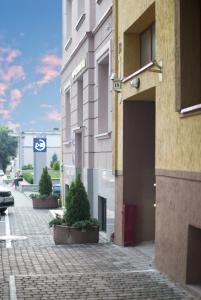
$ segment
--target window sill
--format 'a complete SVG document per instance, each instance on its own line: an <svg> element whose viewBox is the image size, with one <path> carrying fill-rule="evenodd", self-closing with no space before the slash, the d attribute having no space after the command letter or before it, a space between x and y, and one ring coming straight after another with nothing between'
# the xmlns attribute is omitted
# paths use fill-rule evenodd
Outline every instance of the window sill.
<svg viewBox="0 0 201 300"><path fill-rule="evenodd" d="M198 105L194 105L183 109L182 108L180 112L180 116L181 118L185 117L189 117L189 116L201 114L201 104L196 104Z"/></svg>
<svg viewBox="0 0 201 300"><path fill-rule="evenodd" d="M100 133L102 134L95 135L95 138L102 140L100 139L107 139L111 138L111 132L106 132L104 133Z"/></svg>
<svg viewBox="0 0 201 300"><path fill-rule="evenodd" d="M79 126L74 128L71 130L75 133L81 133L83 131L84 127L85 126Z"/></svg>
<svg viewBox="0 0 201 300"><path fill-rule="evenodd" d="M70 46L72 42L72 37L70 37L67 41L65 47L64 48L66 52Z"/></svg>
<svg viewBox="0 0 201 300"><path fill-rule="evenodd" d="M75 30L78 31L83 23L85 19L86 15L84 12L78 20L75 27Z"/></svg>
<svg viewBox="0 0 201 300"><path fill-rule="evenodd" d="M136 76L142 73L151 67L154 66L154 62L151 62L147 64L130 75L123 79L122 83L123 81L123 83L126 82Z"/></svg>

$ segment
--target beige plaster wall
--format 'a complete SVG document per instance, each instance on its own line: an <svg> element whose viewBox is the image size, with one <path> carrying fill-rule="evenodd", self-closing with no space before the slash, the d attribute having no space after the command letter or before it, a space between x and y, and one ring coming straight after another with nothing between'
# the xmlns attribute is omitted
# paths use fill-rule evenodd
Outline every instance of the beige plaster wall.
<svg viewBox="0 0 201 300"><path fill-rule="evenodd" d="M116 154L116 166L117 170L122 170L122 101L128 99L137 98L138 94L156 85L156 169L178 170L187 171L193 171L197 172L201 170L201 115L193 115L183 118L175 111L176 95L176 70L175 68L178 63L176 57L175 18L175 0L159 0L153 1L139 0L118 0L118 23L122 25L118 27L118 77L123 78L123 55L124 47L123 34L139 17L149 6L155 2L156 22L156 59L158 62L162 61L163 67L163 79L160 83L158 73L146 72L139 75L141 82L141 89L137 91L131 87L129 81L123 85L122 94L118 94L118 123L117 127L118 133L116 143L118 150Z"/></svg>

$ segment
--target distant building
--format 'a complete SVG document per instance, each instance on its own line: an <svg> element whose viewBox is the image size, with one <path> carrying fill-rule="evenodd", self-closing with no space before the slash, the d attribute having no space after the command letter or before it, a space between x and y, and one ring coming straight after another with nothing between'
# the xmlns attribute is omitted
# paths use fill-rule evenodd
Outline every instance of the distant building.
<svg viewBox="0 0 201 300"><path fill-rule="evenodd" d="M19 143L18 144L18 151L17 162L18 160L17 167L18 165L21 170L23 166L29 164L34 165L33 144L33 139L36 137L46 137L47 141L47 159L46 163L49 168L54 152L57 156L59 161L60 161L61 155L61 136L60 131L56 130L52 131L24 131L19 134L18 139Z"/></svg>

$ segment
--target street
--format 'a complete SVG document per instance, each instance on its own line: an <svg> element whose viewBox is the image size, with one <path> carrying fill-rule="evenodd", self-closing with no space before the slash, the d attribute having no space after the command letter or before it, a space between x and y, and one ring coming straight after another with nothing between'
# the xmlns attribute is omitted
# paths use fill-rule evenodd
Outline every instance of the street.
<svg viewBox="0 0 201 300"><path fill-rule="evenodd" d="M100 244L85 245L55 246L52 237L52 229L48 228L48 223L51 218L48 210L34 210L30 198L18 191L14 191L11 187L15 200L15 207L9 208L5 215L1 216L0 227L0 234L10 236L10 240L7 239L0 242L1 259L0 266L0 299L76 299L122 299L145 300L149 299L160 300L164 299L175 300L188 300L194 299L181 288L177 286L154 268L153 251L153 244L149 243L135 247L124 248L101 240Z"/></svg>

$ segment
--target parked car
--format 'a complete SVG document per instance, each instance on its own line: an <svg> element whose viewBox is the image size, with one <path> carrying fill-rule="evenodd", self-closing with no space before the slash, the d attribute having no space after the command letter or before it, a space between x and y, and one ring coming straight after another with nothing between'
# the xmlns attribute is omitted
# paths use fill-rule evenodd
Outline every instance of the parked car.
<svg viewBox="0 0 201 300"><path fill-rule="evenodd" d="M52 193L55 194L56 194L60 197L61 188L60 184L53 184L52 189Z"/></svg>
<svg viewBox="0 0 201 300"><path fill-rule="evenodd" d="M3 213L8 207L13 206L14 206L14 197L13 197L11 192L8 188L0 186L0 213Z"/></svg>

